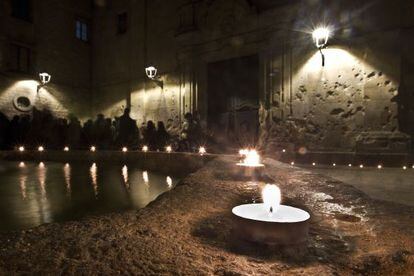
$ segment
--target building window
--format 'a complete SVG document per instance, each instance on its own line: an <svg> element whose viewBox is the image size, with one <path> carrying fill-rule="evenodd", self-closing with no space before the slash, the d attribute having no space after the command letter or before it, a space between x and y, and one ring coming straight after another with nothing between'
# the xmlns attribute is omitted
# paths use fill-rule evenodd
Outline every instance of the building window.
<svg viewBox="0 0 414 276"><path fill-rule="evenodd" d="M88 25L85 21L81 20L76 20L76 31L75 29L76 38L85 42L89 41L88 26Z"/></svg>
<svg viewBox="0 0 414 276"><path fill-rule="evenodd" d="M31 53L30 48L15 44L12 44L11 47L11 63L10 61L11 68L10 68L12 71L24 73L30 73L31 69Z"/></svg>
<svg viewBox="0 0 414 276"><path fill-rule="evenodd" d="M127 21L128 17L127 16L127 12L123 12L123 13L118 14L117 21L117 32L118 34L122 34L126 33L128 27L128 23Z"/></svg>
<svg viewBox="0 0 414 276"><path fill-rule="evenodd" d="M30 0L12 0L12 16L26 21L31 21L31 5Z"/></svg>

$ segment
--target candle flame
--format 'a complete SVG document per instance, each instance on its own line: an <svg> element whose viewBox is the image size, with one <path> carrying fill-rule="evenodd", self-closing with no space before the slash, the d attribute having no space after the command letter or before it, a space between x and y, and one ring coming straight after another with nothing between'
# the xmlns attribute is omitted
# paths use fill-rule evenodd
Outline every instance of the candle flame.
<svg viewBox="0 0 414 276"><path fill-rule="evenodd" d="M20 152L26 151L24 150L26 149L22 146L21 146L18 148Z"/></svg>
<svg viewBox="0 0 414 276"><path fill-rule="evenodd" d="M64 149L65 152L69 151L69 147L67 146L65 146Z"/></svg>
<svg viewBox="0 0 414 276"><path fill-rule="evenodd" d="M43 152L44 151L44 147L43 146L39 146L38 149L39 152Z"/></svg>
<svg viewBox="0 0 414 276"><path fill-rule="evenodd" d="M166 179L166 181L168 188L171 188L173 184L172 180L170 176L167 176Z"/></svg>
<svg viewBox="0 0 414 276"><path fill-rule="evenodd" d="M147 152L148 150L148 146L144 145L142 148L143 153L144 152Z"/></svg>
<svg viewBox="0 0 414 276"><path fill-rule="evenodd" d="M171 146L167 146L166 148L166 152L171 153L172 151L172 147Z"/></svg>
<svg viewBox="0 0 414 276"><path fill-rule="evenodd" d="M122 150L122 152L127 152L128 151L127 147L123 147Z"/></svg>
<svg viewBox="0 0 414 276"><path fill-rule="evenodd" d="M256 150L243 149L239 151L240 156L241 155L245 157L244 158L242 161L242 164L246 166L257 166L261 165L260 162L260 156L257 152Z"/></svg>
<svg viewBox="0 0 414 276"><path fill-rule="evenodd" d="M262 196L264 205L266 210L269 211L269 215L271 215L274 213L276 213L280 205L281 199L281 192L279 188L279 187L273 184L266 184L262 191Z"/></svg>
<svg viewBox="0 0 414 276"><path fill-rule="evenodd" d="M95 146L91 146L90 149L90 151L95 152L96 151L96 147Z"/></svg>
<svg viewBox="0 0 414 276"><path fill-rule="evenodd" d="M199 153L200 155L204 155L206 152L206 148L202 146L202 147L199 148Z"/></svg>

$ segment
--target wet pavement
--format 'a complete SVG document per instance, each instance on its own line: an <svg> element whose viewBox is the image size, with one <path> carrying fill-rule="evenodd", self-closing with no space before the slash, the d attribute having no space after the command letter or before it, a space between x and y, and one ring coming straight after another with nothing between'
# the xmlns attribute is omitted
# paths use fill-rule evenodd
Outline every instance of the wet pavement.
<svg viewBox="0 0 414 276"><path fill-rule="evenodd" d="M317 167L306 166L305 168L313 172L319 173L326 176L331 177L344 183L349 184L359 189L374 199L384 200L407 205L414 206L414 169L408 166L405 170L402 168L382 168L380 169L371 167L369 168L350 167L343 166Z"/></svg>
<svg viewBox="0 0 414 276"><path fill-rule="evenodd" d="M158 275L345 275L411 275L414 270L414 208L395 203L375 200L352 186L305 169L294 167L272 160L266 160L266 176L257 181L250 181L235 173L236 156L217 157L198 171L187 176L172 190L163 194L156 200L140 210L89 217L79 221L47 224L25 231L12 232L0 235L0 274L111 274ZM231 210L234 206L256 200L260 196L261 186L270 182L278 184L282 192L282 203L307 210L311 215L308 243L296 246L274 247L248 243L238 238Z"/></svg>

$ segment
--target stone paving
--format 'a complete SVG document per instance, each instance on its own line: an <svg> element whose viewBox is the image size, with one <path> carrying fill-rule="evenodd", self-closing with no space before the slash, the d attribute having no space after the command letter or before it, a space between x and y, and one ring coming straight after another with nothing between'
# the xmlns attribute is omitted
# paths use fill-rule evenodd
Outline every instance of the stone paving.
<svg viewBox="0 0 414 276"><path fill-rule="evenodd" d="M260 187L265 183L247 181L234 174L236 156L221 156L210 162L201 169L185 178L174 190L164 194L144 209L89 218L79 221L51 224L24 231L0 234L0 274L88 274L189 275L301 275L395 274L414 275L414 231L413 226L414 208L396 204L373 200L353 187L308 171L271 160L266 160L266 181L279 184L283 194L283 203L303 208L312 213L308 245L299 247L272 248L243 242L235 238L231 208L236 205L252 201L260 196Z"/></svg>

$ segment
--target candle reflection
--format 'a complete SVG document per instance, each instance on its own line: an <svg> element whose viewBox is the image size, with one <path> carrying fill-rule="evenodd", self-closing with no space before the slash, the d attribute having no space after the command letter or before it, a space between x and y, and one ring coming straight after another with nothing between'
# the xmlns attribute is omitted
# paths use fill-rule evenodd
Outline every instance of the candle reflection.
<svg viewBox="0 0 414 276"><path fill-rule="evenodd" d="M99 196L98 195L98 191L97 174L97 167L96 163L93 163L90 168L90 175L92 184L94 191L95 197Z"/></svg>
<svg viewBox="0 0 414 276"><path fill-rule="evenodd" d="M143 171L143 174L142 174L144 182L147 184L149 183L149 179L148 172L147 171Z"/></svg>
<svg viewBox="0 0 414 276"><path fill-rule="evenodd" d="M172 180L170 176L167 176L166 178L166 182L169 189L173 188L172 187L172 183L173 184Z"/></svg>
<svg viewBox="0 0 414 276"><path fill-rule="evenodd" d="M21 175L19 179L20 185L20 189L23 201L24 200L25 200L27 196L26 191L27 176L25 175Z"/></svg>
<svg viewBox="0 0 414 276"><path fill-rule="evenodd" d="M66 187L67 196L71 197L71 168L69 164L70 163L66 163L63 168L64 176Z"/></svg>
<svg viewBox="0 0 414 276"><path fill-rule="evenodd" d="M128 190L130 187L128 173L128 168L125 164L122 169L122 174L124 182L125 185Z"/></svg>
<svg viewBox="0 0 414 276"><path fill-rule="evenodd" d="M42 162L40 162L38 168L38 177L41 193L42 197L45 198L46 198L46 187L45 189L46 181L46 168L44 163Z"/></svg>

